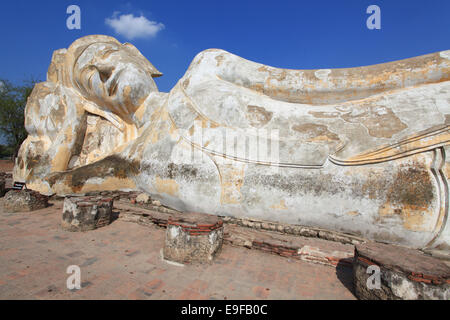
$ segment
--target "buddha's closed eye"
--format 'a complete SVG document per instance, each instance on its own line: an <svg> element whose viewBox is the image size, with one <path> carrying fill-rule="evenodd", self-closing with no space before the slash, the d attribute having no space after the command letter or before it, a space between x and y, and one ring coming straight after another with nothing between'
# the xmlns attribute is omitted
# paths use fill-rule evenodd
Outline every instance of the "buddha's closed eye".
<svg viewBox="0 0 450 320"><path fill-rule="evenodd" d="M112 66L96 66L97 70L98 70L101 81L104 83L110 78L115 68Z"/></svg>

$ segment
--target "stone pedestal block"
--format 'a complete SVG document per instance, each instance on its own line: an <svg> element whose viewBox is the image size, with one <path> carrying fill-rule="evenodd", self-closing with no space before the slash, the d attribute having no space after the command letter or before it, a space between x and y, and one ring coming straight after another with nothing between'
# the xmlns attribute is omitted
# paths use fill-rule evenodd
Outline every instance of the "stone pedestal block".
<svg viewBox="0 0 450 320"><path fill-rule="evenodd" d="M170 217L168 220L163 254L165 259L181 263L202 263L212 261L221 248L223 240L223 222L216 216L193 213L188 213L179 218Z"/></svg>
<svg viewBox="0 0 450 320"><path fill-rule="evenodd" d="M48 196L43 195L36 191L30 190L11 190L6 193L3 201L4 209L9 212L23 212L32 211L44 208L48 206Z"/></svg>
<svg viewBox="0 0 450 320"><path fill-rule="evenodd" d="M378 243L367 243L356 246L353 265L353 271L355 290L355 294L359 299L370 300L446 300L450 299L450 268L448 264L441 260L424 254L421 251L397 246Z"/></svg>
<svg viewBox="0 0 450 320"><path fill-rule="evenodd" d="M93 197L66 197L64 200L64 204L62 218L62 226L65 230L72 231L87 231L102 227L111 223L112 218L113 198Z"/></svg>

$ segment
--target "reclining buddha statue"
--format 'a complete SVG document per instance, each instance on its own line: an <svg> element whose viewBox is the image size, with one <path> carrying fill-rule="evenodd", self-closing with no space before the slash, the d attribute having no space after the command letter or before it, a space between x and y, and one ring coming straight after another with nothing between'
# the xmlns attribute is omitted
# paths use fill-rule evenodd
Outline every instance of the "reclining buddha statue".
<svg viewBox="0 0 450 320"><path fill-rule="evenodd" d="M202 212L219 215L266 220L326 229L410 247L450 251L450 234L448 177L450 173L450 161L446 155L450 152L450 50L399 61L370 66L340 69L300 70L280 69L249 61L222 50L212 49L201 52L196 56L185 74L169 93L159 92L153 78L162 75L134 46L104 35L93 35L78 39L69 48L55 51L47 75L47 81L36 85L27 103L25 114L25 126L29 135L22 145L14 169L14 180L26 182L28 187L42 193L63 195L105 190L141 190L168 207L187 212Z"/></svg>

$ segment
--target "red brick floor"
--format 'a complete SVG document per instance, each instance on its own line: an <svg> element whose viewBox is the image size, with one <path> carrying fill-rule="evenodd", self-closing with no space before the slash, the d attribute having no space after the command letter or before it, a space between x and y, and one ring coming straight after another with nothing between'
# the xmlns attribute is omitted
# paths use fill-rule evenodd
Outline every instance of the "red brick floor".
<svg viewBox="0 0 450 320"><path fill-rule="evenodd" d="M62 230L60 223L63 202L57 201L49 208L27 213L5 213L0 208L0 299L240 299L356 299L352 293L352 271L349 267L335 268L286 258L240 247L224 246L221 253L212 264L176 266L162 260L160 253L164 240L165 230L117 220L103 228L83 233L73 233ZM66 282L69 275L65 272L70 265L80 266L82 288L78 290L67 290Z"/></svg>

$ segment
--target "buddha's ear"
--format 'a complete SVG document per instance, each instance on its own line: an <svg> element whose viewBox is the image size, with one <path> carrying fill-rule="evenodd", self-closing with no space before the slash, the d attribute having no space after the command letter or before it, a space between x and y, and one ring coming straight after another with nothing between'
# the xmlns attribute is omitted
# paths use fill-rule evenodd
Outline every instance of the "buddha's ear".
<svg viewBox="0 0 450 320"><path fill-rule="evenodd" d="M124 43L123 45L125 46L138 55L144 59L148 65L147 66L153 78L162 76L163 74L152 65L140 52L135 46L130 43Z"/></svg>

